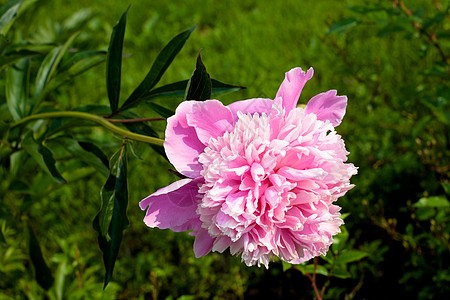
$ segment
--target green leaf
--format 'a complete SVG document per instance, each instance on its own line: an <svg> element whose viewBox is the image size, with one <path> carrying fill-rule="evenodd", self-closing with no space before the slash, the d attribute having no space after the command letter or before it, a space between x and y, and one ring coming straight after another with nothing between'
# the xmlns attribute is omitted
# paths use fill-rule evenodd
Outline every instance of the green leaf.
<svg viewBox="0 0 450 300"><path fill-rule="evenodd" d="M117 110L119 102L121 79L121 73L122 57L123 45L126 23L126 19L129 7L123 14L118 22L113 29L108 50L106 61L106 78L107 92L110 104L111 111L114 112Z"/></svg>
<svg viewBox="0 0 450 300"><path fill-rule="evenodd" d="M214 95L214 96L227 94L231 92L237 91L243 89L245 89L245 87L241 86L232 85L218 81L219 80L213 79L211 77L212 91L212 95Z"/></svg>
<svg viewBox="0 0 450 300"><path fill-rule="evenodd" d="M29 59L21 59L18 63L8 70L7 74L6 85L6 99L8 106L8 108L14 120L18 120L26 116L26 112L28 96L29 86L29 76L30 64Z"/></svg>
<svg viewBox="0 0 450 300"><path fill-rule="evenodd" d="M22 147L40 166L40 167L50 175L51 175L53 179L59 183L66 183L65 179L62 176L58 170L55 166L56 162L51 151L41 143L36 143L29 134L24 138Z"/></svg>
<svg viewBox="0 0 450 300"><path fill-rule="evenodd" d="M283 272L284 272L292 268L292 265L289 263L282 260L281 263L282 261Z"/></svg>
<svg viewBox="0 0 450 300"><path fill-rule="evenodd" d="M196 63L196 69L191 77L189 86L186 95L185 100L196 100L200 101L207 100L211 98L212 88L211 79L201 59L201 55L199 51Z"/></svg>
<svg viewBox="0 0 450 300"><path fill-rule="evenodd" d="M422 197L424 198L418 199L420 200L412 205L417 208L426 207L435 207L437 208L450 207L450 203L444 195L439 195L441 196Z"/></svg>
<svg viewBox="0 0 450 300"><path fill-rule="evenodd" d="M340 227L341 232L334 236L333 239L332 249L334 253L338 253L340 251L345 248L346 242L347 241L349 237L349 233L344 225Z"/></svg>
<svg viewBox="0 0 450 300"><path fill-rule="evenodd" d="M6 30L3 30L5 25L11 21L16 15L23 1L24 0L12 0L7 3L1 8L0 9L0 31L2 34L6 34Z"/></svg>
<svg viewBox="0 0 450 300"><path fill-rule="evenodd" d="M0 225L0 243L5 244L6 244L6 240L3 233L3 224L6 222L1 222Z"/></svg>
<svg viewBox="0 0 450 300"><path fill-rule="evenodd" d="M43 94L44 89L52 77L55 72L57 67L68 48L78 33L75 33L68 38L64 45L56 47L49 52L42 63L39 69L36 77L36 81L34 97L32 107L31 106L32 111L38 104Z"/></svg>
<svg viewBox="0 0 450 300"><path fill-rule="evenodd" d="M169 84L152 90L143 95L142 98L147 103L152 100L157 98L168 97L184 97L186 90L187 85L189 84L189 79ZM241 89L245 89L245 87L227 84L211 78L212 90L212 97L214 97L236 91Z"/></svg>
<svg viewBox="0 0 450 300"><path fill-rule="evenodd" d="M62 68L66 68L67 69L60 73L59 72L46 88L47 92L53 90L58 87L62 84L73 79L76 76L105 61L106 56L106 52L102 51L87 51L89 52L78 53L67 62Z"/></svg>
<svg viewBox="0 0 450 300"><path fill-rule="evenodd" d="M147 103L147 107L148 106L154 111L164 118L168 118L171 116L175 114L175 112L165 107L159 105L155 103Z"/></svg>
<svg viewBox="0 0 450 300"><path fill-rule="evenodd" d="M66 183L66 181L62 176L58 170L55 165L56 163L55 158L54 160L53 154L49 149L42 144L37 145L37 151L41 156L50 174L57 182L62 183Z"/></svg>
<svg viewBox="0 0 450 300"><path fill-rule="evenodd" d="M436 214L436 209L431 207L419 207L415 212L416 218L421 221L429 220L429 219L433 218Z"/></svg>
<svg viewBox="0 0 450 300"><path fill-rule="evenodd" d="M354 250L344 250L338 255L335 261L337 263L348 263L358 261L367 256L368 256L368 253L362 251Z"/></svg>
<svg viewBox="0 0 450 300"><path fill-rule="evenodd" d="M64 147L64 149L68 151L78 159L93 167L103 175L106 176L109 174L108 165L105 166L101 159L99 157L92 153L84 150L81 146L76 140L65 137L61 137L51 141L59 144ZM98 151L99 149L94 150ZM105 156L103 153L102 152L103 156ZM92 144L91 147L92 150Z"/></svg>
<svg viewBox="0 0 450 300"><path fill-rule="evenodd" d="M104 153L99 147L94 144L90 142L82 141L78 141L79 144L84 150L89 152L93 154L99 158L105 167L109 169L109 161L107 157Z"/></svg>
<svg viewBox="0 0 450 300"><path fill-rule="evenodd" d="M0 57L0 69L1 69L21 59L34 56L43 55L48 52L56 46L52 44L30 44L26 42L20 42L6 47Z"/></svg>
<svg viewBox="0 0 450 300"><path fill-rule="evenodd" d="M100 210L93 222L93 227L98 233L98 240L99 246L103 253L103 257L105 268L105 274L104 289L111 279L115 263L119 250L123 234L123 230L129 227L129 222L126 213L128 202L127 177L127 169L126 148L124 144L121 150L111 158L111 166L110 175L102 189L101 194L102 205Z"/></svg>
<svg viewBox="0 0 450 300"><path fill-rule="evenodd" d="M360 22L356 19L352 18L345 18L343 19L338 21L334 23L330 29L329 28L328 34L337 33L342 33L357 25Z"/></svg>
<svg viewBox="0 0 450 300"><path fill-rule="evenodd" d="M335 266L335 267L332 271L330 275L333 277L344 279L350 278L351 276L351 274L344 268L346 267L339 266Z"/></svg>
<svg viewBox="0 0 450 300"><path fill-rule="evenodd" d="M28 247L30 258L35 270L35 274L36 280L41 287L47 290L53 285L54 279L49 268L46 263L42 253L40 245L38 241L30 224L28 224L28 232L29 234Z"/></svg>
<svg viewBox="0 0 450 300"><path fill-rule="evenodd" d="M327 276L328 275L328 271L326 267L322 265L313 266L315 265L313 264L299 264L295 266L304 274L312 274L314 273L323 275Z"/></svg>
<svg viewBox="0 0 450 300"><path fill-rule="evenodd" d="M71 75L75 75L83 72L90 67L102 62L106 59L107 51L99 51L95 50L93 51L87 51L79 52L74 55L69 59L64 62L61 66L60 72L64 72L70 70Z"/></svg>
<svg viewBox="0 0 450 300"><path fill-rule="evenodd" d="M192 32L196 26L194 26L189 29L179 34L172 39L162 50L158 55L152 66L150 70L144 79L128 98L122 106L120 110L124 110L129 108L137 104L141 99L142 101L142 96L155 86L159 81L162 76L171 63L182 48Z"/></svg>
<svg viewBox="0 0 450 300"><path fill-rule="evenodd" d="M441 184L444 189L445 193L450 196L450 183L442 182Z"/></svg>

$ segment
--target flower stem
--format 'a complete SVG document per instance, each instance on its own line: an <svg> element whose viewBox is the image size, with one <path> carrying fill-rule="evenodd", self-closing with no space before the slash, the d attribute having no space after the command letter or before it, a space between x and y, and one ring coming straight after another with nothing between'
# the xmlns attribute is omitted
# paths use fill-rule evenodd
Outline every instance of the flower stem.
<svg viewBox="0 0 450 300"><path fill-rule="evenodd" d="M12 129L13 128L24 124L31 121L40 119L61 118L76 118L88 120L96 123L117 134L129 139L133 140L147 143L159 146L163 146L164 140L157 138L134 133L116 126L106 119L100 116L88 113L75 111L60 111L58 112L49 112L31 115L24 118L11 125Z"/></svg>

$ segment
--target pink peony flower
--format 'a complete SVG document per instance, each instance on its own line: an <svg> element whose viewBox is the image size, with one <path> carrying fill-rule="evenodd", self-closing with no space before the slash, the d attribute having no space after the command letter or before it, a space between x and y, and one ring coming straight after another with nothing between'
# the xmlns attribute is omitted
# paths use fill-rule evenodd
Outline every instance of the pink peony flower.
<svg viewBox="0 0 450 300"><path fill-rule="evenodd" d="M222 252L229 248L231 254L241 254L246 265L263 264L267 267L271 257L276 256L287 262L297 264L326 253L342 223L339 212L340 208L332 203L354 186L348 182L351 176L357 173L357 168L352 164L345 163L348 154L343 141L333 128L340 124L346 110L347 100L346 96L337 96L335 90L319 94L310 99L305 108L295 107L303 87L313 74L312 67L305 73L300 67L288 72L274 100L261 98L239 101L226 106L216 100L200 101L186 101L180 104L175 114L167 120L166 139L164 145L169 160L180 173L187 177L157 191L140 202L140 207L147 210L144 221L149 227L168 228L176 232L192 230L191 234L195 236L194 249L196 257L200 257L212 251Z"/></svg>

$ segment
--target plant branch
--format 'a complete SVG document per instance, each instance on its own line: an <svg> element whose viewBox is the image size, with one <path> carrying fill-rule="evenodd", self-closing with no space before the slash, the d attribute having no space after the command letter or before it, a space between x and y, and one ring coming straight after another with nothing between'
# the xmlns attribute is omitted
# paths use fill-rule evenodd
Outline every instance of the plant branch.
<svg viewBox="0 0 450 300"><path fill-rule="evenodd" d="M23 125L28 122L35 120L41 119L62 118L76 118L88 120L96 123L115 133L124 137L133 140L143 142L151 144L158 146L163 146L164 140L157 138L152 137L134 133L116 126L106 119L100 116L88 113L73 111L60 111L58 112L50 112L31 115L24 118L12 124L11 128Z"/></svg>

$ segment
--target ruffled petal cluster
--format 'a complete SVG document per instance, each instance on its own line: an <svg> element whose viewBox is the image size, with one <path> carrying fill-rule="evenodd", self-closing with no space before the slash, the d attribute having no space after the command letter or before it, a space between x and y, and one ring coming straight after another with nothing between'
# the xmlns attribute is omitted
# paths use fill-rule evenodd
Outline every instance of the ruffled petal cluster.
<svg viewBox="0 0 450 300"><path fill-rule="evenodd" d="M148 209L144 221L149 227L169 228L175 231L192 230L191 234L195 236L194 251L198 258L212 251L224 252L228 248L232 254L240 254L246 265L263 264L267 267L270 260L274 255L289 263L301 263L321 254L325 254L343 222L339 212L340 208L332 203L354 186L350 184L350 177L358 172L354 164L346 163L348 153L343 141L333 128L340 124L345 112L347 101L346 96L337 96L334 90L314 96L303 109L296 107L303 86L313 75L312 67L306 73L300 68L295 68L287 73L274 100L268 99L253 99L236 102L227 106L216 100L182 102L168 122L166 132L165 150L170 161L180 173L188 177L156 192L140 202L141 209Z"/></svg>

